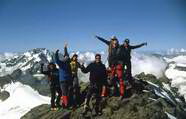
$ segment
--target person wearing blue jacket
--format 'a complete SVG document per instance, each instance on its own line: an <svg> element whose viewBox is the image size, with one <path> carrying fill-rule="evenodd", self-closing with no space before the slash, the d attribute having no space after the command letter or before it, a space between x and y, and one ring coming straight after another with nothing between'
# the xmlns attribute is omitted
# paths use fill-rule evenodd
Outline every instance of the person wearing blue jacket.
<svg viewBox="0 0 186 119"><path fill-rule="evenodd" d="M62 94L62 106L65 108L69 106L69 97L70 91L72 87L72 77L70 63L70 59L69 55L67 51L67 44L65 44L64 49L64 54L61 60L59 58L59 50L56 51L55 56L56 62L59 67L59 79L61 84Z"/></svg>

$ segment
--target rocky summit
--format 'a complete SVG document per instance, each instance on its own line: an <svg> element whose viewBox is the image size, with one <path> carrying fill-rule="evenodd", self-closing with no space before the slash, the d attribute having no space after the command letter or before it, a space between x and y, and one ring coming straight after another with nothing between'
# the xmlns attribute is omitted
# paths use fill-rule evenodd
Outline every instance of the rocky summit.
<svg viewBox="0 0 186 119"><path fill-rule="evenodd" d="M104 97L102 100L101 105L102 111L102 115L96 115L94 108L94 106L95 100L93 96L91 102L90 106L90 110L86 113L88 114L83 114L83 102L78 108L74 109L70 108L68 109L64 109L62 108L57 111L50 111L50 105L45 104L43 105L38 106L32 109L21 118L22 119L185 119L186 117L186 111L183 109L186 107L184 98L179 96L174 88L171 88L168 79L164 77L158 79L154 76L150 74L146 75L143 73L139 74L134 77L135 80L132 86L127 85L124 98L121 99L120 97L109 95L108 97Z"/></svg>

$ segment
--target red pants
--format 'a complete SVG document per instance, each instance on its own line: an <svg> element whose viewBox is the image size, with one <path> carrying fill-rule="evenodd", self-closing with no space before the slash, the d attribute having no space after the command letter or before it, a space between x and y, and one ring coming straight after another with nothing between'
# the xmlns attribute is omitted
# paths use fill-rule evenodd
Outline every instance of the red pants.
<svg viewBox="0 0 186 119"><path fill-rule="evenodd" d="M124 96L124 87L123 74L123 66L120 64L114 66L113 64L111 67L111 71L112 79L114 79L114 77L117 77L119 81L120 89L120 96Z"/></svg>

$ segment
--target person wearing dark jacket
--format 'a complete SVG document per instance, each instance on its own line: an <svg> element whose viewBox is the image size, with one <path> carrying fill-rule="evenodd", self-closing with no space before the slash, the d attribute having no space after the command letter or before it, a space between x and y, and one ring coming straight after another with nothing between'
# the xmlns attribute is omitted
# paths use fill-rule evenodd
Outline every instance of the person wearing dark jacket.
<svg viewBox="0 0 186 119"><path fill-rule="evenodd" d="M118 93L117 92L117 84L115 83L119 82L120 88L120 96L123 97L124 95L124 88L123 73L123 68L122 64L118 62L118 56L119 48L119 44L118 40L114 35L113 39L112 37L110 41L106 40L105 39L98 36L95 37L109 46L108 52L109 52L108 60L110 69L111 69L111 77L112 77L111 79L113 83L114 89L114 94Z"/></svg>
<svg viewBox="0 0 186 119"><path fill-rule="evenodd" d="M131 50L142 47L142 46L147 45L147 43L143 43L138 45L133 46L128 43L130 43L129 39L125 39L124 44L120 46L118 54L119 63L120 61L125 67L126 65L126 78L129 82L130 83L132 84L133 79L132 81L131 66Z"/></svg>
<svg viewBox="0 0 186 119"><path fill-rule="evenodd" d="M62 93L60 86L59 77L59 70L57 69L55 64L53 63L49 63L48 68L47 66L47 71L44 71L43 68L44 64L41 64L41 73L47 75L48 77L49 83L50 83L51 99L51 110L53 111L57 110L57 107L60 107L60 100ZM56 91L58 93L57 100L56 97ZM56 98L56 103L55 101Z"/></svg>
<svg viewBox="0 0 186 119"><path fill-rule="evenodd" d="M100 104L101 98L102 88L106 85L107 81L106 68L104 64L102 64L101 60L101 56L100 54L96 54L95 59L95 61L89 64L86 68L83 65L82 68L82 72L86 73L90 72L90 74L89 79L90 83L87 95L86 96L84 110L84 115L88 110L89 106L89 102L92 95L95 94L96 100L95 108L96 114L101 114L101 110L99 106Z"/></svg>
<svg viewBox="0 0 186 119"><path fill-rule="evenodd" d="M64 50L64 54L61 60L59 60L59 54L58 56L59 50L56 51L55 55L56 63L58 64L59 68L59 79L61 84L62 92L62 105L65 109L68 105L69 107L69 101L72 100L68 98L70 97L71 98L70 92L72 91L72 76L70 64L70 60L69 55L67 51L67 44L65 44Z"/></svg>
<svg viewBox="0 0 186 119"><path fill-rule="evenodd" d="M119 47L119 43L117 38L114 36L112 37L110 41L109 40L105 40L104 38L97 36L95 36L95 37L107 45L108 45L108 59L109 67L111 67L113 65L117 64L117 51Z"/></svg>

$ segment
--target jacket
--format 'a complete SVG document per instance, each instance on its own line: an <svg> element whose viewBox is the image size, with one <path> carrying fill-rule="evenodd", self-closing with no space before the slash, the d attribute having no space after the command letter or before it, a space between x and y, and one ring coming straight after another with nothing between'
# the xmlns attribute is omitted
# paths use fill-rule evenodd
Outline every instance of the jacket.
<svg viewBox="0 0 186 119"><path fill-rule="evenodd" d="M55 55L56 63L58 64L59 68L59 80L61 81L72 80L72 77L70 64L70 60L67 50L66 46L64 49L64 55L62 60L59 60L59 58L58 51L56 51Z"/></svg>
<svg viewBox="0 0 186 119"><path fill-rule="evenodd" d="M81 69L82 71L82 72L86 73L90 72L89 81L90 79L90 84L93 85L105 85L107 81L107 78L106 69L105 65L100 62L100 63L93 62L91 63L85 68L83 65Z"/></svg>
<svg viewBox="0 0 186 119"><path fill-rule="evenodd" d="M50 86L60 86L59 79L59 71L60 70L56 69L45 71L43 71L43 66L41 66L41 70L40 68L41 73L47 75L48 77L49 82L50 80Z"/></svg>

